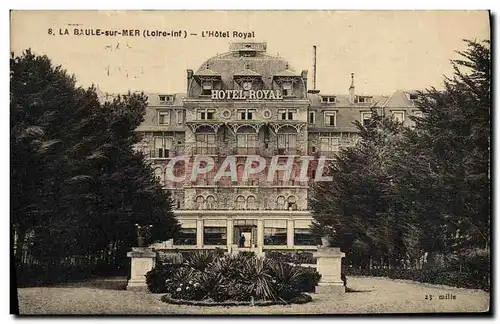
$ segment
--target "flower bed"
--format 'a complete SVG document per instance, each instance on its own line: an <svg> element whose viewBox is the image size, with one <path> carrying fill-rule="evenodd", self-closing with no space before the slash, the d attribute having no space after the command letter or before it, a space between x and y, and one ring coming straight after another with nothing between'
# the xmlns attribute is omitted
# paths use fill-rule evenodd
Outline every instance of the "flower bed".
<svg viewBox="0 0 500 324"><path fill-rule="evenodd" d="M149 290L156 293L168 293L167 299L174 302L197 301L211 304L224 302L235 303L242 302L246 305L251 305L254 300L264 305L272 301L286 304L299 301L307 302L311 299L303 296L305 292L313 292L321 277L315 269L292 265L272 259L260 258L250 254L243 254L235 256L217 254L212 252L200 251L184 256L181 264L159 264L146 275Z"/></svg>
<svg viewBox="0 0 500 324"><path fill-rule="evenodd" d="M304 304L308 302L312 301L312 296L305 294L301 294L301 295L290 300L288 302L280 300L258 301L227 301L217 302L210 300L190 300L176 299L171 297L169 293L161 297L162 301L167 303L179 305L200 306L210 307L219 306L263 306L281 305L298 304Z"/></svg>

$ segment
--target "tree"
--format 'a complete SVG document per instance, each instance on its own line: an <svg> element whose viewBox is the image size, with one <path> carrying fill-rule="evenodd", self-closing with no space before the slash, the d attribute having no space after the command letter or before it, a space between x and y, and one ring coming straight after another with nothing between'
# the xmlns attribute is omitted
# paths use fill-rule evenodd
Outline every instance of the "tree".
<svg viewBox="0 0 500 324"><path fill-rule="evenodd" d="M16 252L19 257L28 235L32 241L32 253L43 262L58 262L65 257L77 255L108 255L110 250L120 250L125 258L125 250L136 244L136 223L153 225L153 240L167 240L180 228L172 212L170 193L163 190L143 154L133 151L133 145L139 141L134 131L143 120L147 98L142 94L130 94L117 97L110 102L100 103L94 87L87 89L75 86L75 78L71 77L60 67L53 67L48 57L35 55L28 50L20 57L11 57L11 222L15 235Z"/></svg>
<svg viewBox="0 0 500 324"><path fill-rule="evenodd" d="M418 106L427 117L417 120L417 140L421 144L416 151L428 158L429 168L427 175L439 178L441 200L440 213L446 217L449 228L461 232L461 246L478 246L483 247L489 243L490 213L490 176L489 172L490 162L490 119L491 99L490 92L491 68L490 41L479 42L464 40L468 47L466 50L456 52L463 58L451 61L455 72L453 77L445 79L443 92L432 88L418 101Z"/></svg>
<svg viewBox="0 0 500 324"><path fill-rule="evenodd" d="M464 248L483 247L489 243L490 214L489 179L489 140L490 80L491 70L489 42L479 42L465 41L469 49L457 52L466 60L452 60L455 74L452 78L446 78L444 91L431 89L421 93L417 105L425 115L421 118L412 117L416 123L415 129L407 128L373 109L372 118L367 127L355 122L360 132L360 140L356 146L342 150L329 169L334 181L315 184L311 193L311 203L314 220L313 231L321 233L327 228L335 229L335 244L356 257L379 256L396 266L403 260L410 263L421 257L423 252L448 254L460 252Z"/></svg>

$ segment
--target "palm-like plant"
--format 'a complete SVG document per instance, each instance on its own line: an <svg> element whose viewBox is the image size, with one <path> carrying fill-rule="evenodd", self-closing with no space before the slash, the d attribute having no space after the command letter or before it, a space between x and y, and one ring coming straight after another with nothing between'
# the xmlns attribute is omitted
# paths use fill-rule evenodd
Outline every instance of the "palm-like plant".
<svg viewBox="0 0 500 324"><path fill-rule="evenodd" d="M210 263L211 264L215 259L215 254L209 251L199 250L184 256L184 265L191 268L201 271L204 271Z"/></svg>
<svg viewBox="0 0 500 324"><path fill-rule="evenodd" d="M252 295L258 299L265 300L270 300L275 299L275 293L273 286L271 271L269 262L265 259L259 258L249 258L244 261L241 273L240 274L242 281L248 285L250 291L252 291Z"/></svg>

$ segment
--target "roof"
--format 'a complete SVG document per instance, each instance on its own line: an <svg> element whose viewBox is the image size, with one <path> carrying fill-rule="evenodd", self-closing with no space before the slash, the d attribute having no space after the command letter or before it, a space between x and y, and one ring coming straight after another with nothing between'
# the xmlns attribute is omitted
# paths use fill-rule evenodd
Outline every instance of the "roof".
<svg viewBox="0 0 500 324"><path fill-rule="evenodd" d="M385 103L383 107L413 107L415 106L413 101L409 99L409 94L412 94L418 92L415 90L396 90Z"/></svg>
<svg viewBox="0 0 500 324"><path fill-rule="evenodd" d="M279 72L274 75L274 76L279 77L283 76L284 77L300 77L301 75L297 73L296 72L289 69L285 69L285 70Z"/></svg>
<svg viewBox="0 0 500 324"><path fill-rule="evenodd" d="M349 94L312 94L308 93L307 97L311 102L311 107L366 107L368 108L376 105L380 107L388 100L388 96L380 95L367 95L363 94L362 96L368 96L373 98L371 102L363 103L355 103L351 104L349 100ZM336 103L323 103L321 97L323 96L330 96L328 97L335 96L336 98Z"/></svg>
<svg viewBox="0 0 500 324"><path fill-rule="evenodd" d="M246 68L244 70L237 72L234 73L234 76L256 76L261 77L262 75L250 69Z"/></svg>
<svg viewBox="0 0 500 324"><path fill-rule="evenodd" d="M200 74L207 67L221 76L221 80L224 88L231 88L235 75L257 77L262 77L263 88L268 89L272 89L273 76L288 69L293 70L288 61L281 57L269 55L266 51L267 47L261 43L254 43L250 42L252 49L248 50L245 46L246 42L234 44L228 52L211 57L201 64L200 68L194 73L195 76Z"/></svg>
<svg viewBox="0 0 500 324"><path fill-rule="evenodd" d="M195 75L196 76L219 76L220 78L220 74L207 68L203 70L199 70Z"/></svg>
<svg viewBox="0 0 500 324"><path fill-rule="evenodd" d="M145 94L148 98L148 105L151 106L182 106L183 104L183 98L187 97L187 93L177 93L173 94L165 93L145 93ZM166 103L160 102L159 97L161 95L165 95L174 96L174 100L172 104L170 103Z"/></svg>

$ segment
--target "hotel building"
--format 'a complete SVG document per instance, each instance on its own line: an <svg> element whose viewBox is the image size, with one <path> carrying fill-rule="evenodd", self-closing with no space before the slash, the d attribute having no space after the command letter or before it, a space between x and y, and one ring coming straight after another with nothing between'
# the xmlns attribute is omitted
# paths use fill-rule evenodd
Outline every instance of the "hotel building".
<svg viewBox="0 0 500 324"><path fill-rule="evenodd" d="M416 94L410 91L397 91L390 96L356 94L353 74L346 77L347 94L328 93L324 94L314 89L308 91L308 70L297 71L286 59L266 54L266 43L241 42L230 44L229 52L209 58L196 70L187 70L186 93L169 94L165 93L148 94L148 106L144 122L137 130L143 140L136 146L150 159L156 174L166 189L172 192L174 212L182 226L181 234L166 244L170 247L180 249L226 249L230 252L245 250L260 253L270 250L316 250L317 240L308 231L313 218L309 212L308 199L309 182L297 180L301 156L332 158L342 147L354 145L359 132L352 122L357 120L363 123L371 117L371 107L375 107L408 125L413 122L407 117L419 114L413 104ZM181 182L169 181L167 166L172 159L181 156L191 157L192 162L196 156L209 156L213 158L217 169L228 155L236 158L237 179L227 177L214 181L215 170L190 180L192 164L181 161L176 162L173 175L186 178ZM244 180L242 176L247 156L259 155L270 162L273 157L282 165L290 156L294 157L294 169L291 179L285 179L283 171L277 171L271 182L267 178L267 169ZM315 178L315 163L311 162L306 175ZM241 236L245 238L243 247L239 246Z"/></svg>

